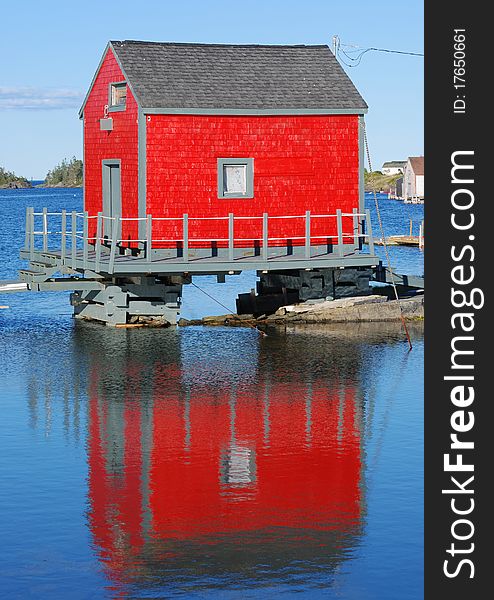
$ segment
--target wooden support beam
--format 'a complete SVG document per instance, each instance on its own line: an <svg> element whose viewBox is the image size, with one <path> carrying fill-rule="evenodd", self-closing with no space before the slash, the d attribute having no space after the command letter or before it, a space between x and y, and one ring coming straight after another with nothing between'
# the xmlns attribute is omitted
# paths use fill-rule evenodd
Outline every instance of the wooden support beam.
<svg viewBox="0 0 494 600"><path fill-rule="evenodd" d="M148 213L146 220L146 258L149 262L151 260L152 240L152 215Z"/></svg>
<svg viewBox="0 0 494 600"><path fill-rule="evenodd" d="M34 259L35 242L34 229L34 208L30 207L26 216L28 223L27 227L29 228L29 244L30 260Z"/></svg>
<svg viewBox="0 0 494 600"><path fill-rule="evenodd" d="M85 271L88 267L88 216L89 216L87 211L84 211L83 215L83 267Z"/></svg>
<svg viewBox="0 0 494 600"><path fill-rule="evenodd" d="M25 228L25 235L24 250L29 250L30 246L30 207L26 207Z"/></svg>
<svg viewBox="0 0 494 600"><path fill-rule="evenodd" d="M369 253L374 256L374 243L372 227L370 211L369 209L366 209L366 229L368 241L369 249Z"/></svg>
<svg viewBox="0 0 494 600"><path fill-rule="evenodd" d="M100 268L101 253L101 249L102 243L101 245L102 225L103 217L102 212L98 212L97 219L96 240L96 244L95 248L96 252L95 261L95 268L96 272L99 272Z"/></svg>
<svg viewBox="0 0 494 600"><path fill-rule="evenodd" d="M189 242L188 219L188 214L183 214L183 258L184 262L189 262Z"/></svg>
<svg viewBox="0 0 494 600"><path fill-rule="evenodd" d="M48 249L48 222L47 209L45 206L42 210L42 218L43 222L42 226L43 238L43 250L45 253Z"/></svg>
<svg viewBox="0 0 494 600"><path fill-rule="evenodd" d="M353 208L353 224L354 240L354 244L355 250L359 250L359 229L358 212L356 208Z"/></svg>
<svg viewBox="0 0 494 600"><path fill-rule="evenodd" d="M32 207L30 216L31 224L31 248L30 246L31 251L30 256L31 260L34 259L35 243L35 224L34 207L33 209Z"/></svg>
<svg viewBox="0 0 494 600"><path fill-rule="evenodd" d="M71 216L71 259L72 269L76 269L77 240L76 236L77 234L77 218L76 211L72 211Z"/></svg>
<svg viewBox="0 0 494 600"><path fill-rule="evenodd" d="M233 261L234 259L234 217L233 213L229 213L228 222L228 260Z"/></svg>
<svg viewBox="0 0 494 600"><path fill-rule="evenodd" d="M117 232L119 228L120 217L116 217L112 222L112 235L110 251L109 264L108 268L109 274L113 274L114 270L114 266L116 250L117 240Z"/></svg>
<svg viewBox="0 0 494 600"><path fill-rule="evenodd" d="M62 263L64 263L66 256L66 209L63 209L61 219L62 219L61 224L61 257Z"/></svg>
<svg viewBox="0 0 494 600"><path fill-rule="evenodd" d="M262 241L262 256L263 260L267 261L268 259L268 213L263 213L263 218Z"/></svg>
<svg viewBox="0 0 494 600"><path fill-rule="evenodd" d="M341 255L343 254L343 239L342 218L342 213L341 209L336 209L337 227L338 249L338 254Z"/></svg>
<svg viewBox="0 0 494 600"><path fill-rule="evenodd" d="M311 216L310 211L306 211L305 216L305 258L310 259L311 255Z"/></svg>

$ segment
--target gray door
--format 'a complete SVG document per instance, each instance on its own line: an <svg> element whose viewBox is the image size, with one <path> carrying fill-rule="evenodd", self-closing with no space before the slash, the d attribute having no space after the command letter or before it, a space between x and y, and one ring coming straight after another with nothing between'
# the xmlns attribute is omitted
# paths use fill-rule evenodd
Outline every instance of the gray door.
<svg viewBox="0 0 494 600"><path fill-rule="evenodd" d="M121 216L121 187L120 160L103 160L103 216L108 218L103 219L104 238L112 238L114 230L118 239L120 234L116 219Z"/></svg>

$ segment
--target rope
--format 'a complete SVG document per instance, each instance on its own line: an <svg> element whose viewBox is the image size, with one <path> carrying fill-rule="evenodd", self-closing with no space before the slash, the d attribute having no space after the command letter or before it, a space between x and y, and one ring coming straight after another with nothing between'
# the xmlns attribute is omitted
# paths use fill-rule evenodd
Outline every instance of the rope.
<svg viewBox="0 0 494 600"><path fill-rule="evenodd" d="M409 344L409 350L412 350L412 343L404 317L401 302L398 293L389 255L387 244L378 201L375 189L373 189L373 194L376 211L377 216L386 257L388 268L391 278L392 285L399 308L401 321ZM368 164L369 168L369 172L373 173L369 148L366 131L365 122L363 122L364 141Z"/></svg>
<svg viewBox="0 0 494 600"><path fill-rule="evenodd" d="M198 289L200 291L223 308L227 310L229 314L234 314L235 311L233 311L228 307L223 304L215 298L210 294L191 281L191 285ZM267 334L259 329L255 326L247 322L245 324L254 329L264 337L267 337Z"/></svg>

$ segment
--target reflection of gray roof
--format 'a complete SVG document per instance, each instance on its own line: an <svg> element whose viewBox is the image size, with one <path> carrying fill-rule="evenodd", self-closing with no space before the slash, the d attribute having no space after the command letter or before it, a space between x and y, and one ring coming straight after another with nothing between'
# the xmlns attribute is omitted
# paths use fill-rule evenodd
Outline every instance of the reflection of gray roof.
<svg viewBox="0 0 494 600"><path fill-rule="evenodd" d="M328 47L324 45L228 45L148 42L124 40L110 42L127 79L141 106L146 108L205 109L247 109L270 110L297 109L353 109L357 112L365 111L367 105Z"/></svg>

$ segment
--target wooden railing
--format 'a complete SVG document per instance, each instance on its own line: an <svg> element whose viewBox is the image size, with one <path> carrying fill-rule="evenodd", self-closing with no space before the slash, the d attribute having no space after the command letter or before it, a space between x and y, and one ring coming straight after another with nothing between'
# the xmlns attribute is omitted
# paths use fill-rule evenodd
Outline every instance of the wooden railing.
<svg viewBox="0 0 494 600"><path fill-rule="evenodd" d="M261 258L267 261L269 247L297 244L304 247L304 258L311 259L311 247L331 243L335 245L337 254L342 254L344 245L351 244L359 250L366 241L369 245L369 254L374 255L374 247L369 209L360 214L355 208L352 213L343 213L340 209L333 214L312 214L309 210L303 215L269 216L266 212L261 216L236 216L231 213L227 216L215 217L190 217L187 213L180 217L109 217L100 212L96 215L74 211L48 212L45 207L40 213L29 207L26 211L25 250L33 261L37 252L49 252L49 248L60 252L62 260L75 269L78 253L82 253L83 265L87 269L89 250L94 248L96 269L99 269L102 253L109 251L109 272L112 273L117 247L130 244L139 247L144 259L150 259L152 250L158 247L181 247L183 263L189 261L191 243L204 245L222 243L227 250L228 261L234 261L234 249L252 241L256 236L245 238L235 237L235 223L246 220L262 222L262 232L258 239ZM269 222L281 219L304 219L304 236L269 237ZM194 236L194 227L190 227L190 221L222 221L227 223L228 237L205 238ZM153 235L153 230L159 229L156 224L166 221L176 223L181 233L179 237L167 239ZM145 237L122 237L122 227L134 223L134 231L145 230ZM331 233L314 233L314 222L331 223L326 231ZM352 218L351 232L343 230L343 220ZM139 227L140 222L145 222L145 227Z"/></svg>

